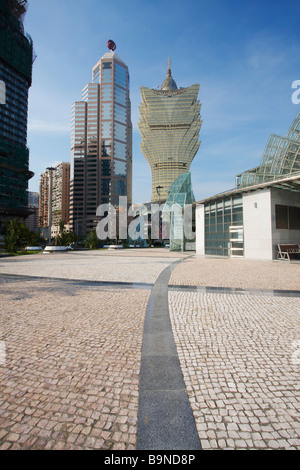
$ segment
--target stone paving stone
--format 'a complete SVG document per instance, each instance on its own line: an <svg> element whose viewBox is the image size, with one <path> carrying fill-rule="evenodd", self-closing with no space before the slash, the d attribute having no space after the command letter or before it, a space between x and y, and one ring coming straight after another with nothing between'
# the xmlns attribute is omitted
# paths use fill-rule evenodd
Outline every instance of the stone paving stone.
<svg viewBox="0 0 300 470"><path fill-rule="evenodd" d="M288 290L300 290L300 264L280 261L260 261L240 259L202 257L197 256L184 260L173 272L170 279L170 285L184 285L214 287L226 287L247 289Z"/></svg>
<svg viewBox="0 0 300 470"><path fill-rule="evenodd" d="M166 248L158 249L142 249L128 249L120 250L116 253L108 250L98 250L78 252L70 252L62 254L41 254L11 258L0 258L0 273L56 278L97 281L126 282L154 283L162 270L172 262L188 256L187 254L179 253L170 253Z"/></svg>
<svg viewBox="0 0 300 470"><path fill-rule="evenodd" d="M136 446L141 351L145 316L150 290L78 286L69 283L41 280L18 280L0 278L0 340L6 343L6 363L0 366L0 449L91 449L134 450ZM171 319L179 359L201 443L203 449L300 449L299 398L299 365L291 360L295 342L300 341L299 312L299 298L273 297L263 294L232 295L173 291L169 293ZM186 258L191 254L171 253L163 249L139 250L103 251L0 259L0 273L68 279L154 283L161 272L173 261ZM299 290L299 264L276 262L263 262L192 257L186 260L173 271L169 284L257 289Z"/></svg>
<svg viewBox="0 0 300 470"><path fill-rule="evenodd" d="M233 295L172 291L169 295L169 307L174 336L179 358L202 446L206 449L223 448L238 449L300 449L299 444L300 435L299 428L300 409L299 380L300 363L296 364L292 361L293 341L300 338L300 299L296 297L271 297L260 295ZM219 433L215 428L223 424L223 431Z"/></svg>
<svg viewBox="0 0 300 470"><path fill-rule="evenodd" d="M92 288L44 281L6 282L2 280L0 287L0 339L6 342L7 355L5 364L0 367L1 396L0 401L0 449L132 449L136 446L139 377L144 320L150 290L107 290L103 288Z"/></svg>

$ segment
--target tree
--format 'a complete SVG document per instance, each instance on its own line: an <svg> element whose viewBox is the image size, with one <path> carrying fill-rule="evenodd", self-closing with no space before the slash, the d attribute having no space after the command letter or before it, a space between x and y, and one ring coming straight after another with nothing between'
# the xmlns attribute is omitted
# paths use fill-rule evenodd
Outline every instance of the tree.
<svg viewBox="0 0 300 470"><path fill-rule="evenodd" d="M59 232L54 239L53 244L56 246L67 246L72 242L75 240L75 234L72 232L67 232L65 229L65 227L63 221L60 221L59 224Z"/></svg>
<svg viewBox="0 0 300 470"><path fill-rule="evenodd" d="M99 240L97 236L96 230L92 230L89 234L84 241L84 245L91 250L97 248L98 244L99 244Z"/></svg>
<svg viewBox="0 0 300 470"><path fill-rule="evenodd" d="M39 234L30 231L20 220L16 219L12 219L4 222L5 229L5 233L4 240L5 250L10 253L15 253L19 250L23 250L27 246L39 246L44 244L45 240L41 238Z"/></svg>
<svg viewBox="0 0 300 470"><path fill-rule="evenodd" d="M13 220L6 221L4 222L5 232L4 242L5 250L10 253L16 253L21 244L21 225L18 219L11 219Z"/></svg>

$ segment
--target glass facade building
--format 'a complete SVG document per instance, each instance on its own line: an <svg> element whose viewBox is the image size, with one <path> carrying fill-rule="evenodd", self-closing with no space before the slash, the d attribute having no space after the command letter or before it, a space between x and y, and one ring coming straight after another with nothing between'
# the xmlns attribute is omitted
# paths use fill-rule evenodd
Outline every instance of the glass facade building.
<svg viewBox="0 0 300 470"><path fill-rule="evenodd" d="M23 19L26 12L26 0L0 0L0 78L1 90L0 113L0 219L15 217L26 218L28 206L28 180L34 175L29 170L29 151L27 147L27 125L28 103L28 91L31 85L32 75L33 51L32 41L29 35L25 34L23 24Z"/></svg>
<svg viewBox="0 0 300 470"><path fill-rule="evenodd" d="M183 174L189 172L190 166L200 146L199 134L202 123L200 116L201 105L198 100L199 84L186 88L178 88L171 74L171 70L169 65L167 76L160 90L141 87L141 94L142 102L139 109L140 113L140 119L138 124L142 140L140 147L151 168L152 176L152 202L165 202L168 196L168 191L174 180ZM161 187L159 197L157 187Z"/></svg>
<svg viewBox="0 0 300 470"><path fill-rule="evenodd" d="M89 233L97 223L96 216L97 207L101 204L110 203L117 207L119 201L119 196L127 196L129 205L132 201L132 135L131 108L129 92L129 78L128 67L115 52L107 52L92 69L92 83L87 84L82 93L82 100L74 103L72 109L71 162L70 195L70 228L79 234Z"/></svg>
<svg viewBox="0 0 300 470"><path fill-rule="evenodd" d="M280 177L288 176L300 171L300 113L298 113L291 126L286 137L282 137L272 134L269 139L259 167L244 172L236 177L236 186L242 188L270 181L274 181Z"/></svg>
<svg viewBox="0 0 300 470"><path fill-rule="evenodd" d="M195 201L191 180L191 172L180 175L171 185L168 192L168 198L166 202L165 208L162 213L162 219L166 218L169 219L170 227L169 233L170 241L170 251L175 251L194 250L195 248L194 244L195 240L193 233L195 232L194 221L194 214L193 205ZM188 205L190 210L189 215L187 212L187 207ZM187 228L189 229L188 239L187 237Z"/></svg>

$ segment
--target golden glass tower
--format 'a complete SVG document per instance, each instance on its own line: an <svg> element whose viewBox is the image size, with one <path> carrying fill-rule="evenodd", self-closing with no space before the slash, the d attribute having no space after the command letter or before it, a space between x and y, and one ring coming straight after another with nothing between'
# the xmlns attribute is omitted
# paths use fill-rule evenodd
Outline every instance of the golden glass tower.
<svg viewBox="0 0 300 470"><path fill-rule="evenodd" d="M160 90L141 87L141 94L142 102L139 108L140 114L140 119L138 124L142 140L140 147L151 168L152 174L152 202L165 202L168 197L168 191L174 180L182 174L189 172L190 166L200 146L199 135L202 123L200 115L201 104L198 99L199 83L186 88L178 88L171 74L171 66L169 60L167 76L162 85Z"/></svg>

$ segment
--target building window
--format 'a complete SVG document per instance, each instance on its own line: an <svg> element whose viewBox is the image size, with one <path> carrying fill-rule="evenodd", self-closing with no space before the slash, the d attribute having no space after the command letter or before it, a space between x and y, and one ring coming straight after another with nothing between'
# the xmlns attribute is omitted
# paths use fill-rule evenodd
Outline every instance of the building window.
<svg viewBox="0 0 300 470"><path fill-rule="evenodd" d="M291 229L300 230L300 209L299 207L280 205L275 205L275 211L276 229Z"/></svg>
<svg viewBox="0 0 300 470"><path fill-rule="evenodd" d="M229 256L230 254L231 238L230 227L235 226L243 227L243 205L241 196L235 198L231 198L219 200L206 205L205 208L205 254L210 255Z"/></svg>

